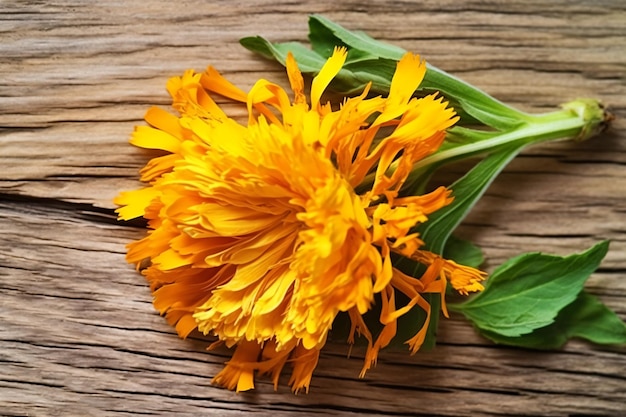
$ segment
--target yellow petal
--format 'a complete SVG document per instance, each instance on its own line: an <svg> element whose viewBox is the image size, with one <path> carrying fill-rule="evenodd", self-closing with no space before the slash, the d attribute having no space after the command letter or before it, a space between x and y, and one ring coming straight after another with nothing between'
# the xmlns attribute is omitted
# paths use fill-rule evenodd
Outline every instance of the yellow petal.
<svg viewBox="0 0 626 417"><path fill-rule="evenodd" d="M149 108L144 117L147 122L154 127L164 131L177 138L182 139L183 135L183 131L178 121L179 119L175 116L160 108L152 106L154 107Z"/></svg>
<svg viewBox="0 0 626 417"><path fill-rule="evenodd" d="M130 143L136 146L148 149L160 149L174 153L178 152L180 145L180 140L168 133L148 126L137 126L131 138Z"/></svg>
<svg viewBox="0 0 626 417"><path fill-rule="evenodd" d="M213 383L226 387L237 392L246 391L254 388L253 378L255 365L261 351L261 346L255 342L244 341L239 343L231 360L227 362L226 367L214 377Z"/></svg>
<svg viewBox="0 0 626 417"><path fill-rule="evenodd" d="M403 104L407 103L423 80L426 72L426 63L421 59L419 55L408 52L402 57L398 63L393 77L391 82L388 100L397 104L401 103Z"/></svg>
<svg viewBox="0 0 626 417"><path fill-rule="evenodd" d="M295 104L299 104L306 103L306 98L304 94L304 80L300 71L297 65L296 61L291 52L288 52L286 60L286 67L290 85L293 91L295 96L294 101Z"/></svg>
<svg viewBox="0 0 626 417"><path fill-rule="evenodd" d="M147 207L151 204L151 202L161 194L159 190L149 187L136 190L124 192L120 193L114 200L114 203L124 207L117 208L117 211L119 219L128 220L143 216Z"/></svg>
<svg viewBox="0 0 626 417"><path fill-rule="evenodd" d="M347 57L347 49L344 47L336 47L334 50L332 55L323 66L317 76L313 79L311 89L311 109L317 109L322 94L332 80L340 71Z"/></svg>
<svg viewBox="0 0 626 417"><path fill-rule="evenodd" d="M391 82L389 94L385 104L384 110L377 118L373 124L375 126L383 124L400 116L407 110L407 104L417 88L421 83L426 72L426 65L424 61L421 61L419 55L415 55L411 53L406 53L398 63Z"/></svg>
<svg viewBox="0 0 626 417"><path fill-rule="evenodd" d="M200 82L203 87L209 91L212 91L224 96L240 102L245 102L247 99L247 94L226 79L213 67L209 66L204 74L200 77Z"/></svg>

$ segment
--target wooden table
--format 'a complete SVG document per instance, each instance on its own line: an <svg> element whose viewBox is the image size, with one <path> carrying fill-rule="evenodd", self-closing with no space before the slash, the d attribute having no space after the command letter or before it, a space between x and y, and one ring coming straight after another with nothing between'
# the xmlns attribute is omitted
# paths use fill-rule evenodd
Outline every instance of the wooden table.
<svg viewBox="0 0 626 417"><path fill-rule="evenodd" d="M586 1L561 0L368 2L319 0L313 4L273 1L62 1L32 2L9 0L0 2L0 382L0 415L41 416L174 415L438 415L626 415L626 357L624 348L592 346L575 340L561 351L545 353L495 346L477 336L459 316L442 322L438 348L412 357L403 350L383 350L377 367L359 380L363 351L356 348L349 360L344 344L331 344L325 349L308 395L292 395L285 383L275 393L268 379L259 379L256 391L238 394L210 385L229 352L205 353L206 341L196 337L183 341L153 309L147 284L124 260L124 244L145 234L143 228L116 222L111 199L121 190L137 187L137 171L151 155L127 145L128 136L150 105L170 106L164 82L188 68L203 69L210 63L245 90L260 76L287 84L283 68L246 51L237 42L241 37L259 34L273 40L306 40L308 13L320 13L342 24L419 53L435 65L474 83L502 100L531 111L544 111L577 97L600 97L617 116L612 130L588 142L547 144L529 149L508 167L459 231L486 249L488 271L512 255L538 250L559 254L580 252L603 238L613 240L607 259L587 283L587 288L626 319L626 5L622 0Z"/></svg>

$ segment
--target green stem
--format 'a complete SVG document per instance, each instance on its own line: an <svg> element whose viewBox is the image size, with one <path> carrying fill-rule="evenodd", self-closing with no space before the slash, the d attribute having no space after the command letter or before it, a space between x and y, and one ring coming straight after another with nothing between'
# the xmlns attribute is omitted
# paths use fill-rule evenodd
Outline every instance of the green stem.
<svg viewBox="0 0 626 417"><path fill-rule="evenodd" d="M562 110L540 115L529 115L523 123L516 128L479 141L473 141L438 152L423 159L414 165L406 184L411 184L421 176L428 167L442 165L446 163L489 152L514 143L529 144L542 142L572 139L578 141L587 139L601 132L611 118L610 114L606 113L597 101L588 99L580 99L562 105ZM374 181L376 173L370 173L358 188L370 186ZM397 168L397 162L390 166L387 176Z"/></svg>
<svg viewBox="0 0 626 417"><path fill-rule="evenodd" d="M488 139L459 146L437 153L425 158L414 165L413 169L416 171L422 168L430 165L443 163L480 154L485 152L499 148L505 145L520 141L531 143L535 143L545 141L570 139L577 137L586 123L578 117L571 117L570 112L563 110L546 115L546 119L535 123L530 123L522 125L518 128L501 134Z"/></svg>

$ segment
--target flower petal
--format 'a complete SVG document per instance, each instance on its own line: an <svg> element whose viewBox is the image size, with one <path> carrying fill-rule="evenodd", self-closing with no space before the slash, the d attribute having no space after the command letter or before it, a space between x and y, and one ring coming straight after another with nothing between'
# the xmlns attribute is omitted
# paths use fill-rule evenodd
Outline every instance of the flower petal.
<svg viewBox="0 0 626 417"><path fill-rule="evenodd" d="M313 80L311 88L311 109L318 109L320 97L332 80L340 71L347 57L347 49L344 47L336 47L334 50L332 55L323 66L317 76Z"/></svg>

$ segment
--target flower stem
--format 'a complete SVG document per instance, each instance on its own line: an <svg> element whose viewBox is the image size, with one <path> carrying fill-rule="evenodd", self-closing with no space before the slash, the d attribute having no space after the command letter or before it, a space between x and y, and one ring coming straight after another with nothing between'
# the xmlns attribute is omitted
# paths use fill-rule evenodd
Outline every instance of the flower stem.
<svg viewBox="0 0 626 417"><path fill-rule="evenodd" d="M589 100L578 100L562 105L562 110L540 115L533 116L530 121L521 125L520 127L487 139L458 146L432 155L420 161L414 165L413 170L416 171L427 166L460 159L496 149L506 145L520 141L528 144L541 142L573 139L577 141L585 140L599 133L605 127L601 124L611 117L606 115L597 101Z"/></svg>
<svg viewBox="0 0 626 417"><path fill-rule="evenodd" d="M406 182L407 185L413 183L420 178L429 167L442 165L446 163L481 154L487 153L503 147L515 144L530 144L549 141L568 140L582 141L591 138L604 130L612 119L612 115L603 109L598 101L590 99L579 99L562 105L561 110L539 115L530 115L516 128L476 141L469 140L465 143L435 153L423 159L415 164ZM374 182L375 173L371 173L364 180L360 187ZM398 164L392 164L385 175L390 175L396 168Z"/></svg>

